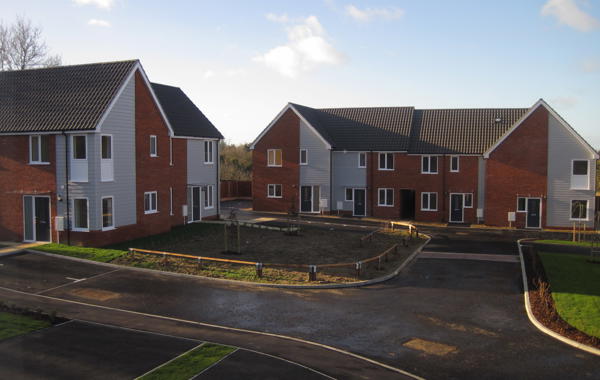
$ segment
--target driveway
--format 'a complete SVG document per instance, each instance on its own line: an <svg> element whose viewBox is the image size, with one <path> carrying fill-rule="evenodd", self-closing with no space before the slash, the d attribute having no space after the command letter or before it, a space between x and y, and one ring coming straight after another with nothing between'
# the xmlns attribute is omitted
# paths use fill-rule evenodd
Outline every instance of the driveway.
<svg viewBox="0 0 600 380"><path fill-rule="evenodd" d="M351 351L428 378L596 378L600 370L600 363L596 357L565 345L543 334L530 324L524 312L519 263L506 262L420 258L400 275L392 280L372 287L330 290L302 290L266 288L123 269L65 285L43 293L57 298L164 316L298 337ZM471 253L515 255L516 245L501 234L492 240L486 235L477 241ZM470 247L468 237L435 236L431 248L439 252L465 251ZM0 286L10 288L15 282L0 275ZM68 261L61 258L43 258L63 263ZM0 259L6 266L14 257Z"/></svg>

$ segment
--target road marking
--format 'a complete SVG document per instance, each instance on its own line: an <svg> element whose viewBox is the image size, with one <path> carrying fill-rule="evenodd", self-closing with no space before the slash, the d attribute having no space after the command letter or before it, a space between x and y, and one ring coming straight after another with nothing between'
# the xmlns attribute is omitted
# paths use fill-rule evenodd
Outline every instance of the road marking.
<svg viewBox="0 0 600 380"><path fill-rule="evenodd" d="M100 277L109 274L113 273L117 271L121 270L121 268L102 273L86 278L77 279L69 277L64 277L67 279L73 281L68 283L64 284L40 291L34 294L40 295L44 293L48 292L64 287L68 286L88 280Z"/></svg>
<svg viewBox="0 0 600 380"><path fill-rule="evenodd" d="M519 256L515 255L482 254L466 253L443 252L431 251L423 251L419 254L418 258L429 259L459 259L466 260L489 261L502 262L519 263Z"/></svg>
<svg viewBox="0 0 600 380"><path fill-rule="evenodd" d="M79 279L70 277L64 277L68 280L69 280L77 282L81 281L86 279L87 278L83 278Z"/></svg>
<svg viewBox="0 0 600 380"><path fill-rule="evenodd" d="M417 380L425 380L424 378L406 371L349 351L324 344L310 341L295 337L278 334L225 326L201 322L187 320L183 319L128 310L110 307L108 306L91 304L83 302L70 300L41 294L30 293L4 287L0 287L0 289L9 292L37 297L73 304L81 305L93 308L101 309L154 318L176 322L184 323L228 331L261 335L297 342L322 348L361 360Z"/></svg>

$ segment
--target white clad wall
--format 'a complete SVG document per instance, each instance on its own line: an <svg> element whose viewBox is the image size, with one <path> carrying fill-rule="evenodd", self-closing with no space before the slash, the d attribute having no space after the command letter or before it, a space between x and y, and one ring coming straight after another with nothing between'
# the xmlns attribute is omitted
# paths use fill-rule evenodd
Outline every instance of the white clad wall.
<svg viewBox="0 0 600 380"><path fill-rule="evenodd" d="M219 202L218 185L218 175L217 177L219 155L218 146L218 140L212 140L213 148L213 164L205 163L205 149L204 140L194 139L187 139L187 179L188 185L195 185L202 186L209 185L213 186L213 192L212 196L213 204L213 208L205 208L203 200L201 213L203 217L212 216L217 214L217 203ZM191 204L189 194L188 197L188 213L191 212ZM204 198L204 194L202 194L202 201Z"/></svg>
<svg viewBox="0 0 600 380"><path fill-rule="evenodd" d="M333 151L333 196L334 198L333 209L337 211L337 205L339 201L343 202L343 206L340 210L353 211L353 202L349 201L345 201L345 194L346 188L367 188L367 169L358 167L359 163L358 158L360 152L353 152Z"/></svg>
<svg viewBox="0 0 600 380"><path fill-rule="evenodd" d="M324 209L329 211L331 206L330 199L330 151L325 143L318 134L302 121L300 121L300 149L307 149L307 165L300 165L299 169L300 175L300 185L305 186L310 185L314 186L316 185L320 186L320 199L327 199L328 207ZM301 153L298 150L298 155Z"/></svg>

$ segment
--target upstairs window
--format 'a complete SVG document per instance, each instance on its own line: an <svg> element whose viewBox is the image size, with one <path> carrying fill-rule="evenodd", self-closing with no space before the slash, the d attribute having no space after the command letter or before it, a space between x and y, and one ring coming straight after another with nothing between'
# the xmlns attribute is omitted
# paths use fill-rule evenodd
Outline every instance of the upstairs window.
<svg viewBox="0 0 600 380"><path fill-rule="evenodd" d="M80 136L73 136L72 140L73 146L72 153L73 159L82 160L86 160L87 158L87 149L86 136L78 135Z"/></svg>
<svg viewBox="0 0 600 380"><path fill-rule="evenodd" d="M102 142L101 151L101 158L104 159L112 159L112 136L107 135L103 135L101 138Z"/></svg>
<svg viewBox="0 0 600 380"><path fill-rule="evenodd" d="M394 193L392 188L382 188L378 189L378 206L381 206L390 207L394 205Z"/></svg>
<svg viewBox="0 0 600 380"><path fill-rule="evenodd" d="M204 144L204 163L206 164L210 164L214 163L213 154L213 141L205 141Z"/></svg>
<svg viewBox="0 0 600 380"><path fill-rule="evenodd" d="M393 153L379 153L379 170L394 170L394 158Z"/></svg>
<svg viewBox="0 0 600 380"><path fill-rule="evenodd" d="M365 152L360 152L358 155L358 168L366 168L366 160L367 160Z"/></svg>
<svg viewBox="0 0 600 380"><path fill-rule="evenodd" d="M281 149L269 149L267 150L268 160L268 166L273 167L281 167L282 165L282 153Z"/></svg>
<svg viewBox="0 0 600 380"><path fill-rule="evenodd" d="M300 149L300 165L307 165L308 161L307 156L307 149Z"/></svg>
<svg viewBox="0 0 600 380"><path fill-rule="evenodd" d="M571 189L576 190L590 190L589 169L589 160L572 160L571 181Z"/></svg>
<svg viewBox="0 0 600 380"><path fill-rule="evenodd" d="M49 163L49 137L44 135L37 135L33 136L30 136L30 164L44 164Z"/></svg>
<svg viewBox="0 0 600 380"><path fill-rule="evenodd" d="M422 156L422 174L437 174L438 172L438 157L436 156Z"/></svg>
<svg viewBox="0 0 600 380"><path fill-rule="evenodd" d="M150 138L150 156L153 157L157 157L157 136L153 135L151 135Z"/></svg>
<svg viewBox="0 0 600 380"><path fill-rule="evenodd" d="M585 221L589 218L587 216L588 210L588 201L586 200L572 200L571 203L571 220L574 220Z"/></svg>
<svg viewBox="0 0 600 380"><path fill-rule="evenodd" d="M450 171L453 172L459 172L459 156L451 156L450 161Z"/></svg>

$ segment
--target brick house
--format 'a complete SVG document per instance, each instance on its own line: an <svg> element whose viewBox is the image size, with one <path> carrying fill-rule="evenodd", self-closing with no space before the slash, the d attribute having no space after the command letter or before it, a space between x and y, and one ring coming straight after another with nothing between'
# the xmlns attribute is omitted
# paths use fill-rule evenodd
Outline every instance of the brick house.
<svg viewBox="0 0 600 380"><path fill-rule="evenodd" d="M0 73L0 241L47 241L94 245L103 245L168 231L174 226L218 216L218 143L223 136L179 88L150 83L139 61L132 60Z"/></svg>
<svg viewBox="0 0 600 380"><path fill-rule="evenodd" d="M593 227L595 204L595 176L598 153L542 99L529 108L493 109L416 109L412 107L387 107L316 109L289 103L256 139L251 146L253 153L253 206L255 210L284 212L292 210L304 213L326 213L463 224L483 223L494 226L514 226L518 228L554 228L571 226L573 222L581 222Z"/></svg>

